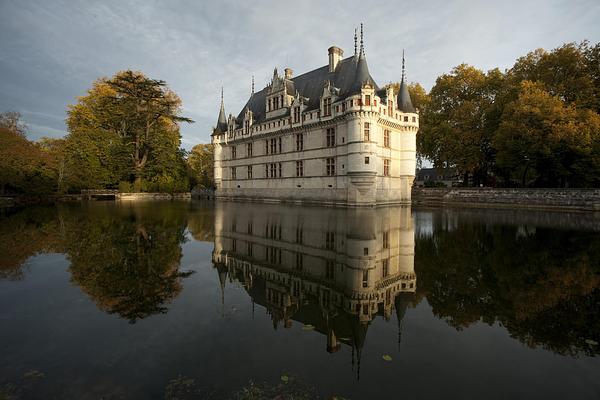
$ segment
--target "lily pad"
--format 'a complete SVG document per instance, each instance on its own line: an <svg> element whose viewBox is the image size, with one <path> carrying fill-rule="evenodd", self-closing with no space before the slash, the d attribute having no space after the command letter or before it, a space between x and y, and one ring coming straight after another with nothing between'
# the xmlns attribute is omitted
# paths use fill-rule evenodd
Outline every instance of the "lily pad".
<svg viewBox="0 0 600 400"><path fill-rule="evenodd" d="M314 330L316 328L312 325L308 324L304 325L303 325L302 329L306 331Z"/></svg>
<svg viewBox="0 0 600 400"><path fill-rule="evenodd" d="M594 340L590 339L586 339L585 342L590 345L593 346L597 346L598 344L598 342Z"/></svg>
<svg viewBox="0 0 600 400"><path fill-rule="evenodd" d="M382 357L384 360L390 362L388 361L392 361L392 357L391 356L386 354L387 355L383 355Z"/></svg>
<svg viewBox="0 0 600 400"><path fill-rule="evenodd" d="M284 374L283 376L282 374L280 378L282 382L287 383L289 381L289 377L288 376Z"/></svg>

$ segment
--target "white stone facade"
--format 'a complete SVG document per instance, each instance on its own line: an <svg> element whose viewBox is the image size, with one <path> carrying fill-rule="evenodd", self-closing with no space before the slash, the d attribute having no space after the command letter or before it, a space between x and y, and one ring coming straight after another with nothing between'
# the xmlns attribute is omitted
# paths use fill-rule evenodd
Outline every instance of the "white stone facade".
<svg viewBox="0 0 600 400"><path fill-rule="evenodd" d="M419 125L419 116L415 109L401 110L391 87L379 89L370 77L363 54L341 60L342 50L333 46L329 51L329 65L308 73L300 79L292 78L291 70L287 69L284 76L279 76L276 69L271 84L258 93L253 93L245 108L236 119L232 116L211 136L214 147L214 174L217 198L300 202L358 206L409 203L416 164L416 135ZM357 80L361 61L368 76L352 90L348 82L348 75ZM306 83L308 74L321 74L321 69L328 78L326 82ZM306 97L308 84L319 85L319 99ZM348 88L335 87L336 81L345 84ZM219 120L224 121L223 107Z"/></svg>

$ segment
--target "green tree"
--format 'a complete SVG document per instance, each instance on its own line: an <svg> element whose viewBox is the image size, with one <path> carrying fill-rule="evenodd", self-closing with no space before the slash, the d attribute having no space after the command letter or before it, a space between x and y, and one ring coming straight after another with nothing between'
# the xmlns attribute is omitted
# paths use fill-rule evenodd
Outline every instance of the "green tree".
<svg viewBox="0 0 600 400"><path fill-rule="evenodd" d="M210 188L214 187L213 165L214 159L214 148L212 144L197 144L192 149L188 156L187 162L193 184L203 188Z"/></svg>
<svg viewBox="0 0 600 400"><path fill-rule="evenodd" d="M599 184L600 146L600 116L589 110L580 110L566 104L558 96L553 96L545 90L543 84L526 81L521 83L517 100L507 105L501 118L501 123L495 135L493 144L497 151L496 161L499 171L507 181L519 182L523 187L530 183L538 186L594 186Z"/></svg>
<svg viewBox="0 0 600 400"><path fill-rule="evenodd" d="M194 122L180 115L181 109L181 101L177 95L166 87L165 81L149 79L140 72L124 71L118 73L110 79L103 78L95 82L87 95L78 99L78 103L69 107L67 122L70 134L67 140L67 168L71 173L74 185L78 188L116 186L119 181L135 180L134 190L142 190L144 179L148 188L167 187L175 188L186 185L182 153L179 149L180 143L179 122Z"/></svg>
<svg viewBox="0 0 600 400"><path fill-rule="evenodd" d="M429 94L431 99L421 119L421 128L417 140L418 152L433 161L436 167L456 167L465 177L465 183L472 177L475 184L488 183L488 175L493 166L494 152L491 144L498 118L489 118L490 113L496 106L495 102L503 87L504 76L497 68L486 73L464 63L453 69L451 73L440 76Z"/></svg>

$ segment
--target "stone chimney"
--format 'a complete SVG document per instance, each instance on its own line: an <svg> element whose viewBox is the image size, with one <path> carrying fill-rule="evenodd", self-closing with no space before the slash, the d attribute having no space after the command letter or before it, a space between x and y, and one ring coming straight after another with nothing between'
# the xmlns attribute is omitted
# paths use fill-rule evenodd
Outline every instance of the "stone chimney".
<svg viewBox="0 0 600 400"><path fill-rule="evenodd" d="M333 46L328 49L329 59L329 72L334 72L340 60L342 59L343 55L343 50L335 46Z"/></svg>
<svg viewBox="0 0 600 400"><path fill-rule="evenodd" d="M293 71L292 69L288 67L287 69L286 67L284 71L285 75L285 79L291 79L293 75Z"/></svg>

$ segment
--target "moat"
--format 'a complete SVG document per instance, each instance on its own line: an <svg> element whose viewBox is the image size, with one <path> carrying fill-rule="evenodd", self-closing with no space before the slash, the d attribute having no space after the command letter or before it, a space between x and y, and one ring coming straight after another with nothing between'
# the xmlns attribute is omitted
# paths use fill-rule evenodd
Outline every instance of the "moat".
<svg viewBox="0 0 600 400"><path fill-rule="evenodd" d="M292 398L296 399L443 398L599 398L600 390L600 217L594 214L514 210L389 207L369 209L344 209L242 203L181 201L131 202L96 201L0 210L0 399L201 399Z"/></svg>

